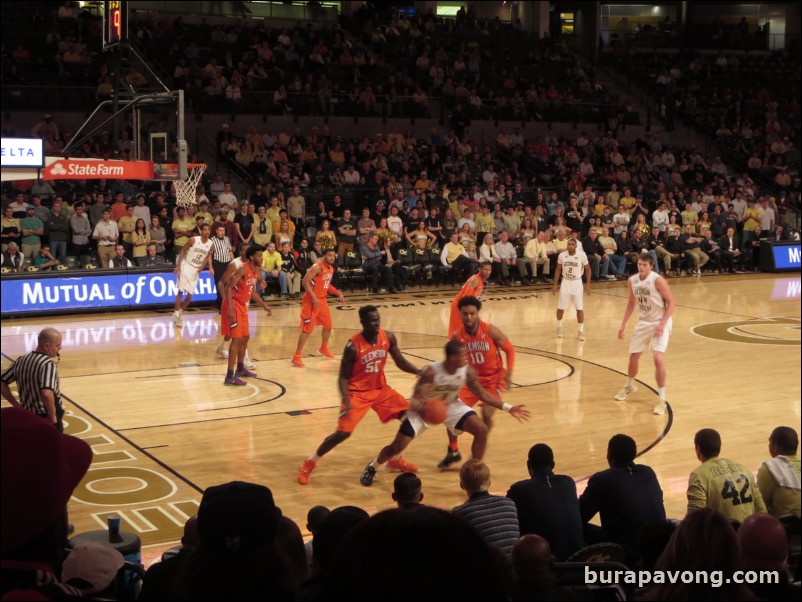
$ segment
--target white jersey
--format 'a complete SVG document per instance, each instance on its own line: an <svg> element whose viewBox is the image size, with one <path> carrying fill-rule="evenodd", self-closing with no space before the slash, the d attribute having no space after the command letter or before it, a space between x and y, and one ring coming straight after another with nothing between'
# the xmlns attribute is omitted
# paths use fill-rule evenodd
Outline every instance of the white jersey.
<svg viewBox="0 0 802 602"><path fill-rule="evenodd" d="M644 279L641 279L639 272L628 279L637 303L639 311L639 320L646 322L659 322L663 317L665 313L665 301L656 287L656 280L662 277L653 271Z"/></svg>
<svg viewBox="0 0 802 602"><path fill-rule="evenodd" d="M201 237L196 236L192 238L192 244L187 251L182 262L182 267L185 262L199 270L203 265L213 245L213 241L209 238L206 243L202 242Z"/></svg>
<svg viewBox="0 0 802 602"><path fill-rule="evenodd" d="M442 397L447 405L459 401L458 395L467 382L467 365L460 368L453 374L446 371L444 367L444 361L432 363L430 366L434 373L433 387L438 397Z"/></svg>
<svg viewBox="0 0 802 602"><path fill-rule="evenodd" d="M567 281L581 281L584 274L584 266L588 265L588 260L586 255L577 250L574 255L570 255L568 251L563 251L558 257L558 263L562 268L562 278Z"/></svg>

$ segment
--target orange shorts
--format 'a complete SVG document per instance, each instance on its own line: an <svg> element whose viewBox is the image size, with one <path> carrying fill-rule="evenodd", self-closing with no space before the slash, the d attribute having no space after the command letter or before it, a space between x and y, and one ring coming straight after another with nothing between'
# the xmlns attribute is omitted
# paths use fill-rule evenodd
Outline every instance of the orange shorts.
<svg viewBox="0 0 802 602"><path fill-rule="evenodd" d="M506 370L500 377L496 375L489 377L478 377L479 384L487 391L500 397L505 390L506 386ZM459 399L464 403L470 407L474 406L480 401L466 385L461 390L459 394ZM483 407L486 404L478 404Z"/></svg>
<svg viewBox="0 0 802 602"><path fill-rule="evenodd" d="M320 305L317 311L314 310L312 303L307 294L303 296L301 307L301 330L310 335L316 326L321 326L327 330L332 330L332 321L329 308L326 299L320 299Z"/></svg>
<svg viewBox="0 0 802 602"><path fill-rule="evenodd" d="M249 323L248 310L247 306L234 302L233 306L234 312L234 321L237 325L232 327L228 319L228 310L226 301L224 299L221 309L221 330L223 335L236 339L249 336Z"/></svg>
<svg viewBox="0 0 802 602"><path fill-rule="evenodd" d="M370 408L377 413L382 423L387 423L409 409L408 401L404 397L387 385L381 389L363 392L350 392L350 407L347 414L339 417L337 430L351 433ZM344 408L341 404L341 413Z"/></svg>

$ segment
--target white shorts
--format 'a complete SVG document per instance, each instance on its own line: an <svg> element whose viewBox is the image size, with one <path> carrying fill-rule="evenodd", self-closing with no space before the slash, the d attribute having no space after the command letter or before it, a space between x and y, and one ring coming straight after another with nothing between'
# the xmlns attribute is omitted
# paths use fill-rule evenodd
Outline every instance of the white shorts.
<svg viewBox="0 0 802 602"><path fill-rule="evenodd" d="M464 432L455 427L466 415L475 414L475 411L458 399L448 405L446 418L443 423L453 435L458 435ZM410 408L406 418L409 422L415 433L416 437L420 436L426 430L432 426L438 426L426 423L418 412Z"/></svg>
<svg viewBox="0 0 802 602"><path fill-rule="evenodd" d="M634 330L629 348L629 353L642 353L650 348L654 351L663 352L667 350L669 340L671 332L673 319L669 318L660 337L654 337L654 329L660 322L648 322L638 321Z"/></svg>
<svg viewBox="0 0 802 602"><path fill-rule="evenodd" d="M566 310L573 301L576 311L583 311L584 288L581 280L571 281L563 280L560 287L558 298L557 310Z"/></svg>
<svg viewBox="0 0 802 602"><path fill-rule="evenodd" d="M200 277L200 272L194 266L183 264L182 265L179 271L177 287L179 291L190 295L194 294Z"/></svg>

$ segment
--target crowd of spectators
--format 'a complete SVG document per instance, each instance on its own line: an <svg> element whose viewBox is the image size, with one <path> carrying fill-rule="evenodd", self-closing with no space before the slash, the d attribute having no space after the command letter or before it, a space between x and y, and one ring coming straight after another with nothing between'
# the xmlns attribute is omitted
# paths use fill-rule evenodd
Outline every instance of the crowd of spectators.
<svg viewBox="0 0 802 602"><path fill-rule="evenodd" d="M473 118L555 121L602 121L608 113L617 115L626 103L605 90L587 63L582 62L559 46L511 23L477 20L470 9L450 19L438 18L431 12L410 17L405 14L373 13L366 7L349 17L343 16L335 23L297 23L294 27L273 28L256 19L230 19L228 24L188 23L182 17L160 18L151 13L131 13L129 27L132 38L163 81L174 89L183 89L196 112L281 114L288 115L441 116L460 103ZM54 78L64 87L92 88L95 102L112 96L114 82L100 51L101 31L99 19L86 12L56 17L55 9L51 15L36 13L29 23L16 21L9 35L20 42L16 50L4 57L4 84L52 85ZM132 58L126 64L125 80L134 90L143 91L155 84L145 68ZM22 32L31 27L48 32L42 46L32 45ZM636 114L626 116L630 123L638 122Z"/></svg>
<svg viewBox="0 0 802 602"><path fill-rule="evenodd" d="M756 483L750 470L721 455L722 439L714 429L701 429L693 440L701 464L689 477L687 515L682 519L666 519L661 486L651 467L636 463L636 443L623 433L609 440L607 455L609 468L594 474L579 497L572 477L556 474L553 450L542 442L531 447L526 463L529 477L511 485L506 496L490 494L491 471L485 463L471 459L460 468L459 483L468 499L450 511L425 504L425 484L415 473L403 472L393 480L392 507L372 515L357 506L313 507L305 518L312 538L305 544L296 520L285 516L269 488L261 484L234 481L206 488L196 516L187 521L180 551L168 554L145 573L139 599L415 600L660 599L794 600L799 598L799 551L788 537L799 537L800 513L798 435L791 427L777 427L769 437L771 458L761 465ZM4 408L3 413L3 527L2 594L6 599L53 599L81 595L95 599L127 599L115 574L124 567L119 553L104 547L78 546L64 559L66 504L89 465L91 451L84 441L59 433L40 418L20 408ZM633 578L603 579L607 586L594 585L585 570L690 571L693 579L667 580L639 587ZM34 467L53 477L32 482L27 476ZM599 512L601 526L588 522ZM611 562L593 565L602 557Z"/></svg>
<svg viewBox="0 0 802 602"><path fill-rule="evenodd" d="M307 133L250 129L241 144L273 149L243 167L254 170L254 188L237 191L217 172L198 188L194 206L175 207L169 183L91 180L23 182L4 187L2 232L3 265L11 269L60 269L60 265L108 267L147 266L169 262L203 222L222 227L234 252L243 242L269 248L270 265L265 277L278 280L282 296L295 294L316 245L336 247L343 270L347 253L353 252L370 272L372 290L378 290L377 273L388 290L402 289L410 276L419 282L447 273L457 257L494 262L494 281L532 283L553 273L557 255L576 237L592 263L594 279L624 278L641 252L653 253L658 269L668 275L699 274L704 267L717 272L757 269L762 240L787 240L798 226L794 186L778 198L755 183L747 173L732 174L720 158L704 157L698 149L665 146L652 134L625 144L610 131L594 136L583 131L575 138L549 131L546 136L525 140L520 130L499 129L495 147L478 148L466 132L432 130L424 140L393 128L387 133L350 141L323 126ZM241 162L241 149L232 156L230 127L224 123L218 135L221 155ZM47 115L34 129L58 128Z"/></svg>
<svg viewBox="0 0 802 602"><path fill-rule="evenodd" d="M782 53L748 55L720 52L716 56L688 49L675 54L644 54L628 53L618 56L616 65L639 83L644 84L659 98L657 110L670 128L677 119L695 123L718 142L722 149L754 178L771 184L777 191L799 190L800 164L800 65L799 58Z"/></svg>

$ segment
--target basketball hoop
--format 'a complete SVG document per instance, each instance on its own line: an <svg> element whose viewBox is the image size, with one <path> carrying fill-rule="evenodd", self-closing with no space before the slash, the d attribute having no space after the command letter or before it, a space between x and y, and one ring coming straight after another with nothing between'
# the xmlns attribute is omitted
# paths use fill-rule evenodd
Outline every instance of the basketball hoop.
<svg viewBox="0 0 802 602"><path fill-rule="evenodd" d="M207 168L207 164L193 164L188 166L187 173L187 180L182 180L178 179L174 182L176 194L176 204L180 207L187 207L196 204L196 194L198 185Z"/></svg>

